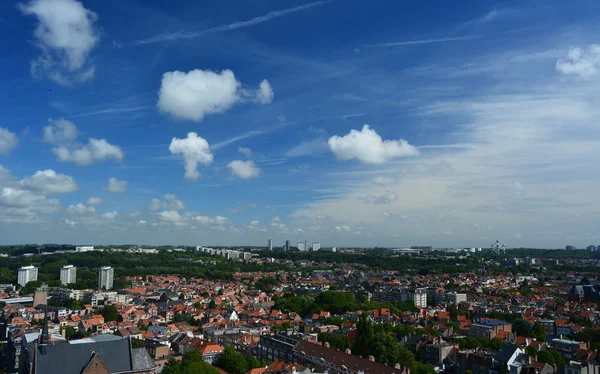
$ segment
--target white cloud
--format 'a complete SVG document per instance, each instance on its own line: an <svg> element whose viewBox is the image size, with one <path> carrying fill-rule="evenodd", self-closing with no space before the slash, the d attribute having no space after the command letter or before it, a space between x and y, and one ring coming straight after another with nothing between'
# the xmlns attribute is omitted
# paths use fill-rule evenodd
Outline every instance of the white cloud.
<svg viewBox="0 0 600 374"><path fill-rule="evenodd" d="M351 231L351 227L347 225L343 225L339 226L336 226L335 228L337 232L349 232Z"/></svg>
<svg viewBox="0 0 600 374"><path fill-rule="evenodd" d="M56 173L54 170L48 169L49 170L37 171L33 176L22 179L20 183L23 188L33 190L43 194L57 194L74 192L78 190L78 186L72 177L62 174Z"/></svg>
<svg viewBox="0 0 600 374"><path fill-rule="evenodd" d="M99 41L100 35L94 26L97 17L95 13L85 8L80 2L73 0L33 0L26 4L19 4L19 9L26 15L36 16L38 23L34 34L37 45L41 51L41 56L31 62L31 70L34 77L46 76L60 84L67 85L88 80L94 76L94 67L86 63L89 54Z"/></svg>
<svg viewBox="0 0 600 374"><path fill-rule="evenodd" d="M170 152L173 154L182 156L185 164L185 179L196 180L200 175L197 168L200 163L208 167L213 161L213 155L210 150L210 146L206 140L199 136L194 132L188 133L186 138L181 139L173 137L169 147Z"/></svg>
<svg viewBox="0 0 600 374"><path fill-rule="evenodd" d="M160 201L162 200L155 198L154 197L151 201L149 208L151 211L155 211L163 208L163 202Z"/></svg>
<svg viewBox="0 0 600 374"><path fill-rule="evenodd" d="M165 200L164 202L158 199L154 198L151 201L149 208L151 211L155 211L161 209L178 210L182 210L186 208L183 202L177 199L176 195L171 194L167 194L163 196Z"/></svg>
<svg viewBox="0 0 600 374"><path fill-rule="evenodd" d="M49 120L50 125L44 126L43 131L43 136L42 140L47 143L57 145L69 144L73 142L77 139L79 133L76 126L73 122L62 119L57 120Z"/></svg>
<svg viewBox="0 0 600 374"><path fill-rule="evenodd" d="M107 212L103 214L102 213L102 218L105 219L109 220L113 220L119 215L117 211L113 211L111 212Z"/></svg>
<svg viewBox="0 0 600 374"><path fill-rule="evenodd" d="M563 59L559 59L556 64L556 69L560 72L566 75L574 75L584 79L588 79L597 75L600 71L600 45L592 44L587 49L579 48L572 48L568 53L567 57Z"/></svg>
<svg viewBox="0 0 600 374"><path fill-rule="evenodd" d="M170 222L174 223L182 221L182 217L183 218L179 212L175 210L167 210L162 212L158 213L158 216L161 221Z"/></svg>
<svg viewBox="0 0 600 374"><path fill-rule="evenodd" d="M339 160L346 160L357 159L363 163L368 164L382 164L390 160L401 157L414 156L419 154L419 150L403 139L397 140L383 140L374 130L370 129L368 125L364 125L361 131L352 129L349 134L342 136L334 136L329 139L328 144L331 150Z"/></svg>
<svg viewBox="0 0 600 374"><path fill-rule="evenodd" d="M19 140L16 134L12 132L5 128L0 128L0 154L5 155L9 153L18 146Z"/></svg>
<svg viewBox="0 0 600 374"><path fill-rule="evenodd" d="M137 222L141 225L145 225L148 223L144 220L141 220Z"/></svg>
<svg viewBox="0 0 600 374"><path fill-rule="evenodd" d="M250 226L259 226L259 221L257 220L253 220L255 221L251 221Z"/></svg>
<svg viewBox="0 0 600 374"><path fill-rule="evenodd" d="M273 92L267 80L262 81L259 88L256 92L243 89L241 83L235 77L234 73L230 70L225 70L218 72L196 69L186 73L179 71L163 73L157 106L162 112L167 113L178 119L190 120L198 122L203 120L206 115L225 112L237 102L249 100L266 104L271 102L273 98Z"/></svg>
<svg viewBox="0 0 600 374"><path fill-rule="evenodd" d="M79 133L75 124L63 119L59 120L49 120L50 124L43 128L43 141L53 145L52 152L57 156L57 160L61 162L71 162L81 166L85 166L109 160L123 161L124 154L120 147L109 143L106 139L89 138L87 145L79 144L76 140Z"/></svg>
<svg viewBox="0 0 600 374"><path fill-rule="evenodd" d="M67 207L67 212L70 214L79 215L92 214L96 212L96 211L95 207L91 206L87 206L81 203L79 203L75 205L69 205L68 209Z"/></svg>
<svg viewBox="0 0 600 374"><path fill-rule="evenodd" d="M64 219L64 223L72 227L76 226L79 223L76 221L68 219Z"/></svg>
<svg viewBox="0 0 600 374"><path fill-rule="evenodd" d="M236 160L229 163L228 166L232 171L233 174L240 178L244 179L248 179L253 177L257 177L260 173L260 169L255 165L254 161L250 160L244 161Z"/></svg>
<svg viewBox="0 0 600 374"><path fill-rule="evenodd" d="M267 104L271 103L274 97L274 93L272 88L268 81L265 79L260 83L258 92L257 93L257 99L259 102L263 104Z"/></svg>
<svg viewBox="0 0 600 374"><path fill-rule="evenodd" d="M99 205L103 203L103 199L98 197L92 196L90 196L87 201L88 205Z"/></svg>
<svg viewBox="0 0 600 374"><path fill-rule="evenodd" d="M111 177L108 182L107 186L104 187L110 192L117 193L125 192L127 187L127 182L123 180L119 180L114 177Z"/></svg>
<svg viewBox="0 0 600 374"><path fill-rule="evenodd" d="M238 150L238 152L242 153L244 155L249 158L250 157L252 157L252 150L250 148L244 147L239 147Z"/></svg>
<svg viewBox="0 0 600 374"><path fill-rule="evenodd" d="M396 179L392 178L393 177L378 176L373 179L373 183L377 185L385 186L390 185L397 183Z"/></svg>
<svg viewBox="0 0 600 374"><path fill-rule="evenodd" d="M41 201L45 200L45 196L36 194L30 191L14 188L8 187L4 187L0 196L0 206L9 207L28 207L33 205Z"/></svg>
<svg viewBox="0 0 600 374"><path fill-rule="evenodd" d="M60 162L72 162L81 166L85 166L108 160L122 161L124 154L120 147L110 144L104 139L100 139L90 138L88 144L74 149L70 149L64 146L53 148L52 150L55 154Z"/></svg>

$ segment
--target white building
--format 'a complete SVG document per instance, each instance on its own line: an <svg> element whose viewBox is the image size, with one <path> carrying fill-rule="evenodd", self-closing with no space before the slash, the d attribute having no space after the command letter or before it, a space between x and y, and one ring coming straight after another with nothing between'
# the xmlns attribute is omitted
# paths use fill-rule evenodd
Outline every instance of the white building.
<svg viewBox="0 0 600 374"><path fill-rule="evenodd" d="M312 251L316 251L320 250L321 246L320 242L313 242L312 245Z"/></svg>
<svg viewBox="0 0 600 374"><path fill-rule="evenodd" d="M107 266L100 268L99 274L98 289L102 289L103 287L107 290L112 289L113 285L114 275L114 269L111 267Z"/></svg>
<svg viewBox="0 0 600 374"><path fill-rule="evenodd" d="M22 286L25 286L28 282L33 281L37 281L38 277L38 268L37 268L33 266L22 266L18 271L18 284Z"/></svg>
<svg viewBox="0 0 600 374"><path fill-rule="evenodd" d="M66 265L61 268L60 275L61 284L64 285L76 283L76 270L77 268L72 265Z"/></svg>
<svg viewBox="0 0 600 374"><path fill-rule="evenodd" d="M272 239L268 239L268 250L271 251L273 250L272 241Z"/></svg>
<svg viewBox="0 0 600 374"><path fill-rule="evenodd" d="M307 249L305 245L305 242L298 242L297 247L299 251L306 251Z"/></svg>
<svg viewBox="0 0 600 374"><path fill-rule="evenodd" d="M94 246L77 246L75 250L77 251L75 252L83 252L94 251Z"/></svg>

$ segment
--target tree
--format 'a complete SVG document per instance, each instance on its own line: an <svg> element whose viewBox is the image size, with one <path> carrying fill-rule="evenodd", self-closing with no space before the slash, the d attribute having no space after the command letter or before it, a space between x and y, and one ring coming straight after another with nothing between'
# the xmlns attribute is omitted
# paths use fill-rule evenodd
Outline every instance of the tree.
<svg viewBox="0 0 600 374"><path fill-rule="evenodd" d="M538 354L538 350L535 346L531 345L528 345L525 350L525 353L531 356L535 356Z"/></svg>
<svg viewBox="0 0 600 374"><path fill-rule="evenodd" d="M234 347L227 346L224 350L223 354L219 358L216 363L216 366L226 371L231 374L245 374L247 370L247 363L243 355L235 351Z"/></svg>
<svg viewBox="0 0 600 374"><path fill-rule="evenodd" d="M550 365L554 366L556 362L554 357L550 351L548 350L543 350L538 353L537 358L538 361L547 363Z"/></svg>
<svg viewBox="0 0 600 374"><path fill-rule="evenodd" d="M533 326L527 321L522 319L518 319L513 322L512 327L512 331L518 335L523 336L530 336Z"/></svg>
<svg viewBox="0 0 600 374"><path fill-rule="evenodd" d="M211 299L208 305L208 308L211 309L215 309L217 305L216 304L214 299Z"/></svg>
<svg viewBox="0 0 600 374"><path fill-rule="evenodd" d="M136 339L132 339L132 348L145 348L145 345L143 340Z"/></svg>
<svg viewBox="0 0 600 374"><path fill-rule="evenodd" d="M111 321L118 321L120 316L115 306L113 305L105 305L102 309L101 314L106 322Z"/></svg>
<svg viewBox="0 0 600 374"><path fill-rule="evenodd" d="M501 348L505 343L505 341L497 337L495 337L490 341L489 346L492 350L497 351L499 351Z"/></svg>
<svg viewBox="0 0 600 374"><path fill-rule="evenodd" d="M357 326L357 334L352 347L352 353L356 355L360 355L363 357L367 357L370 352L370 344L372 343L374 336L374 329L373 324L368 315L363 312L359 318Z"/></svg>
<svg viewBox="0 0 600 374"><path fill-rule="evenodd" d="M533 326L531 333L536 340L543 342L545 342L547 337L544 329L542 325L538 322L536 322Z"/></svg>

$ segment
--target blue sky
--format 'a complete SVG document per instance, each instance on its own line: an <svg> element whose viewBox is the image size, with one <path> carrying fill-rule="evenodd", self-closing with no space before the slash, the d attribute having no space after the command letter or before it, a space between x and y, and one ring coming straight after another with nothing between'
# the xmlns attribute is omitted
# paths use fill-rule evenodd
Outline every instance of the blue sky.
<svg viewBox="0 0 600 374"><path fill-rule="evenodd" d="M595 2L523 1L412 2L340 0L309 2L293 1L204 2L38 0L0 3L0 29L4 53L0 57L0 229L1 243L110 243L228 245L310 240L330 246L487 246L498 238L510 247L600 244L597 227L600 204L596 191L600 180L599 82L600 78L599 4Z"/></svg>

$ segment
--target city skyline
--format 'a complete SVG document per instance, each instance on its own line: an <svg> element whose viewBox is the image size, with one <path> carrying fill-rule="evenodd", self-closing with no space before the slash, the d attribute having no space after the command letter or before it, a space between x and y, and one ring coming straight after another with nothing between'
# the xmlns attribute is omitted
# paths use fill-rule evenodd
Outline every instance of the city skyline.
<svg viewBox="0 0 600 374"><path fill-rule="evenodd" d="M600 243L597 227L600 200L595 196L600 174L595 162L600 158L599 96L600 42L597 38L600 3L583 0L576 8L564 3L474 2L439 5L326 1L198 4L185 0L174 5L156 1L124 7L115 0L94 3L71 0L33 0L0 4L0 29L6 36L0 86L0 244L49 243L97 243L258 245L272 238L274 245L318 241L325 246L356 247L431 245L437 247L486 247L498 238L509 247L563 248L567 245L583 248Z"/></svg>

